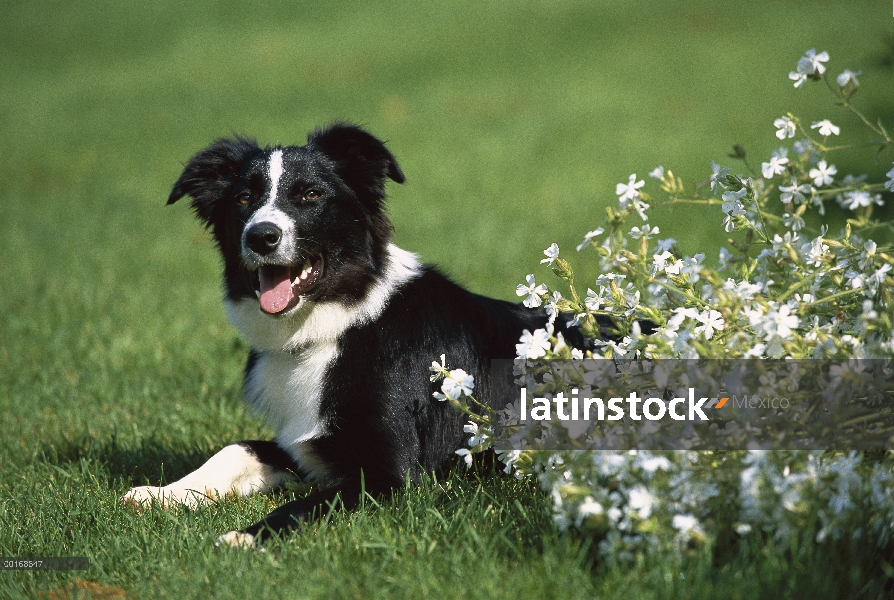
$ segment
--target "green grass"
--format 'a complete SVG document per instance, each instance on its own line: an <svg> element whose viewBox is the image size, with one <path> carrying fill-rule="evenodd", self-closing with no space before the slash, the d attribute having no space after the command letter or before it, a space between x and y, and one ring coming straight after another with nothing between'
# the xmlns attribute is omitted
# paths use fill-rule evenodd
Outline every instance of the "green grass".
<svg viewBox="0 0 894 600"><path fill-rule="evenodd" d="M285 497L265 496L198 510L133 514L116 501L130 486L180 477L230 440L272 435L239 401L245 349L220 309L219 262L209 238L181 204L166 209L163 202L185 159L215 138L235 132L255 136L263 143L301 143L313 126L341 117L359 122L390 143L409 180L392 188L389 209L399 242L476 291L510 299L526 272L551 277L536 264L552 241L566 253L602 221L617 182L662 164L683 176L690 188L734 142L745 144L756 163L777 145L771 122L789 109L812 121L830 117L854 141L866 141L855 120L814 89L795 91L784 76L810 46L830 51L832 71L863 70L857 101L869 116L892 124L889 6L873 1L711 3L626 2L444 2L267 3L249 8L235 3L49 2L4 6L0 34L0 468L0 555L87 555L92 561L88 573L0 573L0 597L28 597L82 578L127 590L132 596L269 596L590 597L716 596L765 597L775 581L793 596L821 583L857 591L879 567L879 559L847 548L840 570L822 569L829 556L806 543L786 559L762 549L745 550L714 570L710 556L617 570L595 568L585 539L557 534L549 518L549 501L527 484L499 477L454 474L405 492L382 507L341 515L257 554L215 549L216 534L251 522ZM717 252L720 214L676 207L656 210L653 220L688 252ZM891 166L868 151L838 171L869 171L876 179ZM592 267L580 267L582 286L596 274Z"/></svg>

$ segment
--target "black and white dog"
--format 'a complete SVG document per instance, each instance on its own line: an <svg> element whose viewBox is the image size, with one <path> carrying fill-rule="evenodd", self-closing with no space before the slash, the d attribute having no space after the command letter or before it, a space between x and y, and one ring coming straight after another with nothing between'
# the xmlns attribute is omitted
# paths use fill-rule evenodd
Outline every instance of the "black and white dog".
<svg viewBox="0 0 894 600"><path fill-rule="evenodd" d="M386 177L401 184L405 176L384 143L354 125L339 123L311 133L305 146L263 148L242 138L220 140L191 158L170 194L169 204L189 194L196 214L210 229L223 256L225 303L228 316L251 346L243 384L247 402L268 417L278 433L276 441L246 441L228 445L192 474L164 487L135 487L123 498L130 503L199 504L229 493L244 495L280 486L297 475L317 484L319 491L278 508L257 524L221 537L230 545L250 545L260 536L292 529L338 496L347 507L358 503L362 488L374 495L384 495L410 478L441 468L464 443L464 415L434 397L428 367L440 354L475 377L477 399L488 402L490 359L513 358L521 332L545 326L544 312L470 293L390 242L391 225L383 209Z"/></svg>

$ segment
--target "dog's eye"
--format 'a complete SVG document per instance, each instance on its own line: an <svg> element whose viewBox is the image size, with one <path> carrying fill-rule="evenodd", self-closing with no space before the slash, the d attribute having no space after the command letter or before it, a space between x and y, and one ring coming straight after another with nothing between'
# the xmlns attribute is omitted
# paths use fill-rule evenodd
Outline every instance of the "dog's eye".
<svg viewBox="0 0 894 600"><path fill-rule="evenodd" d="M319 199L322 195L320 191L316 189L311 189L304 193L303 199L306 201L315 201Z"/></svg>
<svg viewBox="0 0 894 600"><path fill-rule="evenodd" d="M236 200L240 205L245 206L249 204L251 200L251 196L249 192L243 192L236 195Z"/></svg>

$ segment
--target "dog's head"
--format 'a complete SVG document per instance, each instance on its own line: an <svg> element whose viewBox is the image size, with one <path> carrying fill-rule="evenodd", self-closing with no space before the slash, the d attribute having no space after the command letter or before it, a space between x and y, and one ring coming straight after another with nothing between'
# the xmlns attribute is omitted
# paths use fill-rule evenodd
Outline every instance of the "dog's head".
<svg viewBox="0 0 894 600"><path fill-rule="evenodd" d="M362 298L380 273L392 226L383 211L386 177L402 184L405 178L396 161L381 141L354 125L338 123L310 134L306 146L260 148L255 142L241 138L219 140L190 159L168 198L169 204L189 194L195 214L211 229L224 259L226 297L233 301L258 296L261 310L271 315L288 315L309 299L314 302L334 301L349 304Z"/></svg>

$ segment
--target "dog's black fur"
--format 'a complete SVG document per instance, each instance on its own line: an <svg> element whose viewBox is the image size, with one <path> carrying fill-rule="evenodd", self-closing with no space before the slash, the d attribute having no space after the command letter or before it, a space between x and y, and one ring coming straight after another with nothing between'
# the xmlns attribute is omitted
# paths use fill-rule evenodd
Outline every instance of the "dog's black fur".
<svg viewBox="0 0 894 600"><path fill-rule="evenodd" d="M451 368L462 368L475 377L477 399L493 403L489 382L490 360L514 358L521 331L545 327L545 313L467 292L433 268L416 263L413 256L390 245L391 225L383 209L386 179L405 182L400 166L382 142L354 125L338 123L311 133L305 146L263 148L244 138L220 140L193 156L174 186L168 204L190 195L195 213L209 227L223 257L225 301L232 321L243 332L252 348L246 370L247 401L270 413L280 433L275 442L240 442L259 463L280 473L289 470L318 483L321 491L283 506L242 532L254 537L291 529L340 495L345 506L357 505L362 485L373 495L386 494L410 477L442 468L465 441L463 414L431 396L439 385L430 381L428 366L444 353ZM308 283L281 284L286 272L291 281L303 266Z"/></svg>

